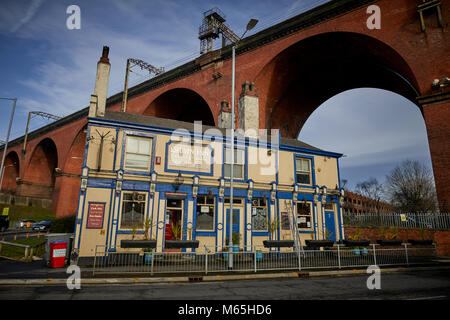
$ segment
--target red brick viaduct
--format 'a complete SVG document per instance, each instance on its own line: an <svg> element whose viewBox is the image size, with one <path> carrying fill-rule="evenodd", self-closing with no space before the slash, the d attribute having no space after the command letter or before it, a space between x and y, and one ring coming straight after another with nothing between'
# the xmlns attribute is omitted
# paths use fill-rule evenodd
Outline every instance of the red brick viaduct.
<svg viewBox="0 0 450 320"><path fill-rule="evenodd" d="M450 76L450 34L448 30L450 18L450 2L431 1L440 4L423 12L424 31L417 8L423 0L335 0L243 39L237 49L236 64L236 87L246 81L253 82L259 96L260 128L279 128L283 136L297 137L303 125L314 110L330 97L349 89L367 87L386 89L404 96L418 106L425 120L439 203L442 211L450 212L450 88L446 86L433 88L432 81ZM23 152L23 136L9 143L2 188L19 195L53 199L53 209L57 216L73 215L76 211L82 165L86 140L87 108L30 133L25 152ZM231 101L231 48L229 46L205 54L194 60L129 89L127 112L187 121L202 120L204 124L217 124L222 100ZM369 29L366 22L370 15L366 9L371 5L377 5L381 10L381 29ZM121 110L122 93L108 98L107 109ZM439 21L438 7L440 11L442 24ZM92 61L93 69L97 61Z"/></svg>

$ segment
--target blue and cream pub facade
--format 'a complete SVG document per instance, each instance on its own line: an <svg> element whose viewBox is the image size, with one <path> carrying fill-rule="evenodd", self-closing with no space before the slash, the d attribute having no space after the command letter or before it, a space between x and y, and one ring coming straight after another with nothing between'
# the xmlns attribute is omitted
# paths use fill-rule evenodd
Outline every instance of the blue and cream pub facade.
<svg viewBox="0 0 450 320"><path fill-rule="evenodd" d="M156 252L165 251L165 242L175 238L183 240L199 240L198 250L221 251L228 244L230 204L231 141L227 130L184 122L112 111L105 111L99 116L94 111L88 119L87 137L76 220L74 248L80 257L93 257L98 246L109 252L132 252L140 249L126 248L121 247L122 240L145 239L156 240ZM233 207L232 232L239 234L239 246L241 250L252 250L255 246L262 247L264 240L293 240L293 229L289 224L287 215L292 214L302 246L308 239L330 239L338 241L344 238L340 201L344 193L339 187L339 168L338 159L343 155L321 150L297 140L282 138L274 134L267 136L236 134L234 152Z"/></svg>

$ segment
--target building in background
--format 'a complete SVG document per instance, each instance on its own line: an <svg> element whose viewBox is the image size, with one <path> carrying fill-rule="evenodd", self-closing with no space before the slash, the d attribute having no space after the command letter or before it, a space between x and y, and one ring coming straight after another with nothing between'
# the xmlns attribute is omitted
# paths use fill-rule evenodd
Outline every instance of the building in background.
<svg viewBox="0 0 450 320"><path fill-rule="evenodd" d="M377 200L346 190L345 189L345 193L344 202L342 208L344 213L348 214L367 213L390 213L395 212L395 207L388 203L383 201Z"/></svg>

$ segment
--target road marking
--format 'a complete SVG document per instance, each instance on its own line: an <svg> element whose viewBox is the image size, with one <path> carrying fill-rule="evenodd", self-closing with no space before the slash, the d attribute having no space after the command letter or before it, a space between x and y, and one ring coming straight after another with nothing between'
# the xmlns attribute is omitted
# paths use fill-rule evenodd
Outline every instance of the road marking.
<svg viewBox="0 0 450 320"><path fill-rule="evenodd" d="M446 296L433 296L431 297L422 297L418 298L406 299L409 300L429 300L433 299L446 298Z"/></svg>

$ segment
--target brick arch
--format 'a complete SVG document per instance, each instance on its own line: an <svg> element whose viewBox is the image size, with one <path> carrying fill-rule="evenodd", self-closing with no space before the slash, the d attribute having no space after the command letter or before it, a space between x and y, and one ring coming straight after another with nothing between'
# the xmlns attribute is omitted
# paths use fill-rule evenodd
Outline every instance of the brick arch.
<svg viewBox="0 0 450 320"><path fill-rule="evenodd" d="M17 187L17 182L16 178L18 178L20 173L20 159L18 155L15 151L12 151L7 154L5 158L4 169L3 179L1 188L3 193L8 193L15 194Z"/></svg>
<svg viewBox="0 0 450 320"><path fill-rule="evenodd" d="M86 144L87 128L87 124L84 124L73 140L68 151L64 164L61 164L62 169L61 173L57 173L57 183L55 184L54 201L53 200L54 209L58 216L67 216L74 215L76 212L78 201L78 195L80 184L81 169L83 165L84 156Z"/></svg>
<svg viewBox="0 0 450 320"><path fill-rule="evenodd" d="M208 125L215 126L215 119L207 102L201 95L191 89L183 88L174 88L176 89L171 89L163 93L153 100L144 111L143 115L184 121L192 123L197 120L201 120L204 125Z"/></svg>
<svg viewBox="0 0 450 320"><path fill-rule="evenodd" d="M310 37L293 44L273 58L259 73L254 81L259 91L261 109L263 113L260 119L265 119L265 123L259 123L266 128L278 128L283 136L296 138L305 122L315 109L328 99L346 90L365 87L370 87L388 90L400 94L416 104L416 98L419 94L417 81L411 69L398 52L388 45L381 41L363 34L348 32L327 32Z"/></svg>
<svg viewBox="0 0 450 320"><path fill-rule="evenodd" d="M52 139L47 137L41 140L36 146L31 154L27 167L25 169L21 183L20 194L25 195L50 199L52 196L55 183L56 174L55 170L58 166L58 151L55 143Z"/></svg>

